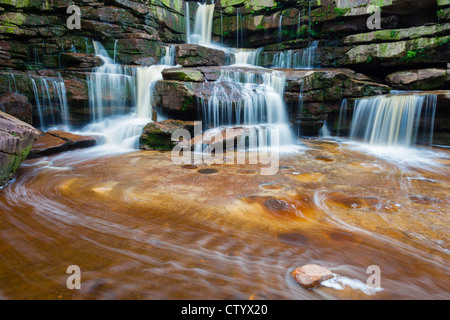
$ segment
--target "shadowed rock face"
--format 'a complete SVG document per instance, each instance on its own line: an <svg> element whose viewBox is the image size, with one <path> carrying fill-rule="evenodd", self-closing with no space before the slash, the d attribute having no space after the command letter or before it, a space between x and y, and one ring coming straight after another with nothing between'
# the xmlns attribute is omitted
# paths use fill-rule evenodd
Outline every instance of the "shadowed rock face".
<svg viewBox="0 0 450 320"><path fill-rule="evenodd" d="M13 178L19 166L27 157L40 132L28 124L0 111L0 186L3 186Z"/></svg>
<svg viewBox="0 0 450 320"><path fill-rule="evenodd" d="M14 92L9 92L4 94L0 95L0 110L9 114L29 124L33 124L32 113L32 106L27 97L21 94Z"/></svg>

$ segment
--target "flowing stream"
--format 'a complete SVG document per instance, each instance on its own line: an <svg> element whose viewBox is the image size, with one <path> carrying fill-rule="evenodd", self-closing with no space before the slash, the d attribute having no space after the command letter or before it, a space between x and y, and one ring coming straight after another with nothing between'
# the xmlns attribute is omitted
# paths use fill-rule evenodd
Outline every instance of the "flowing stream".
<svg viewBox="0 0 450 320"><path fill-rule="evenodd" d="M343 101L337 132L344 132L344 125L350 127L348 139L332 137L329 125L322 132L324 138L302 140L304 147L281 157L278 172L271 176L259 175L262 164L236 164L228 158L225 164L173 165L170 153L135 150L144 126L156 118L152 97L155 83L162 78L162 70L174 66L174 47L168 46L159 65L148 67L122 66L96 41L94 53L105 61L88 78L92 122L82 132L105 135L107 151L99 147L69 152L24 162L13 181L0 190L0 299L379 299L449 299L448 261L450 252L449 231L450 150L418 146L431 143L437 97L418 93L375 97L358 100L351 118L347 101ZM202 116L207 128L238 127L272 127L279 131L281 145L294 145L283 95L285 83L284 71L267 69L265 73L234 72L224 67L209 99L202 103ZM190 20L186 20L187 42L214 46L211 37L214 4L199 4L192 32ZM290 273L297 267L312 263L323 265L339 276L313 290L305 290L296 283ZM275 56L273 64L278 68L313 68L316 42L300 54L287 51ZM82 290L66 290L67 266L78 265L82 273ZM259 64L261 50L234 49L236 64ZM374 290L367 285L367 267L377 265L382 273L381 288ZM49 83L33 80L39 109L50 102L44 101ZM53 83L58 97L63 95L63 86ZM304 109L302 84L298 108ZM241 26L245 21L238 11L237 19ZM243 43L243 33L238 33L237 41ZM185 12L189 18L190 8L188 4ZM59 104L66 108L62 97Z"/></svg>

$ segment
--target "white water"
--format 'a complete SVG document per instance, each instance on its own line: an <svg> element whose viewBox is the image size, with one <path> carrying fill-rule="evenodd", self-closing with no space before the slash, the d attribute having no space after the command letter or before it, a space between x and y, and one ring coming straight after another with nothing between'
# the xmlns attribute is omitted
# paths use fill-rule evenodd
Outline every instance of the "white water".
<svg viewBox="0 0 450 320"><path fill-rule="evenodd" d="M103 59L104 65L97 68L93 74L89 77L88 82L92 123L84 128L83 133L104 135L106 144L123 148L137 148L140 136L145 125L152 121L153 109L152 103L153 89L155 82L162 79L162 70L171 66L159 65L147 67L128 67L115 64L101 44L94 41L95 54ZM168 61L167 56L162 61ZM167 51L171 54L171 47Z"/></svg>
<svg viewBox="0 0 450 320"><path fill-rule="evenodd" d="M293 142L283 97L285 82L285 77L282 72L274 71L261 74L257 74L249 72L232 72L228 70L222 70L220 78L215 82L212 95L208 99L203 102L202 111L203 122L208 128L231 127L241 127L267 129L275 129L279 132L280 141L272 141L269 147L284 146L291 146ZM250 145L258 145L258 143L250 141ZM256 135L255 139L259 139Z"/></svg>
<svg viewBox="0 0 450 320"><path fill-rule="evenodd" d="M33 92L34 92L36 107L38 111L39 121L39 127L43 132L51 128L57 128L57 126L62 124L62 130L69 130L69 115L67 98L64 80L60 75L58 79L54 78L47 78L39 76L30 76ZM55 110L59 110L56 113Z"/></svg>
<svg viewBox="0 0 450 320"><path fill-rule="evenodd" d="M245 65L256 66L260 65L260 56L264 49L260 48L258 49L234 49L234 52L233 52L235 60L234 63L236 65Z"/></svg>
<svg viewBox="0 0 450 320"><path fill-rule="evenodd" d="M211 46L212 30L212 24L215 6L215 4L204 4L198 3L198 7L195 19L193 33L187 36L188 43L193 44L197 44L207 46ZM187 7L187 14L189 14L189 7Z"/></svg>
<svg viewBox="0 0 450 320"><path fill-rule="evenodd" d="M316 50L318 46L318 41L313 41L308 48L299 51L289 50L281 52L276 53L273 59L272 66L273 68L298 69L311 69L315 67Z"/></svg>
<svg viewBox="0 0 450 320"><path fill-rule="evenodd" d="M350 136L352 140L361 140L371 145L396 146L410 147L419 142L432 144L435 111L436 107L437 97L433 95L423 95L415 94L413 95L404 95L382 96L357 100L354 112Z"/></svg>

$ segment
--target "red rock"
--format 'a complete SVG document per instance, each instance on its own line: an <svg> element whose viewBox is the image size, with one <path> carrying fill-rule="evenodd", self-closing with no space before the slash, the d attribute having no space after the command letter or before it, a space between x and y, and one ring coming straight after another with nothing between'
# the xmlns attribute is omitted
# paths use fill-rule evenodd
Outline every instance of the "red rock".
<svg viewBox="0 0 450 320"><path fill-rule="evenodd" d="M298 268L292 272L292 275L299 284L305 288L313 288L321 284L322 282L333 278L333 273L326 268L318 265L314 265L306 265Z"/></svg>

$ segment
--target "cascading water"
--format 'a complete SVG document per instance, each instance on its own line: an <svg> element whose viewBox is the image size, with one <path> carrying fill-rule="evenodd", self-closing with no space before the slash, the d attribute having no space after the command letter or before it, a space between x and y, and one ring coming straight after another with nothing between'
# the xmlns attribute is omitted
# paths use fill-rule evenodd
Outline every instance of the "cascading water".
<svg viewBox="0 0 450 320"><path fill-rule="evenodd" d="M88 82L92 123L85 128L85 132L104 135L108 144L116 145L128 148L137 148L140 135L145 125L152 121L152 100L153 84L158 80L162 80L162 70L170 66L162 65L157 65L149 67L128 67L115 64L101 44L94 41L95 54L103 59L104 65L95 69L94 73L89 77Z"/></svg>
<svg viewBox="0 0 450 320"><path fill-rule="evenodd" d="M249 65L256 66L260 65L260 57L263 50L264 49L260 48L255 50L249 49L234 49L234 64L239 65Z"/></svg>
<svg viewBox="0 0 450 320"><path fill-rule="evenodd" d="M161 58L160 63L162 65L174 66L175 64L175 56L176 52L175 51L176 49L174 45L170 45L172 46L166 46L165 50L165 54L164 57Z"/></svg>
<svg viewBox="0 0 450 320"><path fill-rule="evenodd" d="M187 38L187 42L191 44L197 44L207 46L211 45L212 31L212 24L215 6L216 4L198 3L198 7L195 19L194 25L194 29L192 34L188 34ZM187 14L189 14L189 7L187 7Z"/></svg>
<svg viewBox="0 0 450 320"><path fill-rule="evenodd" d="M362 140L366 143L373 145L398 146L410 147L418 143L422 143L431 145L433 137L434 119L437 100L437 96L433 95L425 95L415 94L413 95L404 95L382 96L371 98L357 100L353 117L351 131L350 135L352 140Z"/></svg>
<svg viewBox="0 0 450 320"><path fill-rule="evenodd" d="M300 69L310 69L314 68L315 64L316 50L318 46L318 41L313 41L308 48L298 51L289 50L281 52L275 54L273 59L272 66L273 68Z"/></svg>
<svg viewBox="0 0 450 320"><path fill-rule="evenodd" d="M58 79L41 77L30 76L32 87L34 94L36 106L38 113L40 129L44 131L52 127L56 127L62 124L64 130L69 130L69 115L65 84L61 76Z"/></svg>
<svg viewBox="0 0 450 320"><path fill-rule="evenodd" d="M285 81L285 75L281 72L275 71L259 74L248 72L231 72L228 70L222 70L220 77L214 85L212 94L209 98L204 100L202 108L202 116L205 125L210 128L215 128L227 126L242 126L255 129L259 132L249 139L258 139L260 130L263 129L274 129L278 130L280 139L279 144L283 146L292 145L292 138L287 119L283 97ZM250 141L250 145L258 145L258 142ZM274 147L279 142L271 141Z"/></svg>

